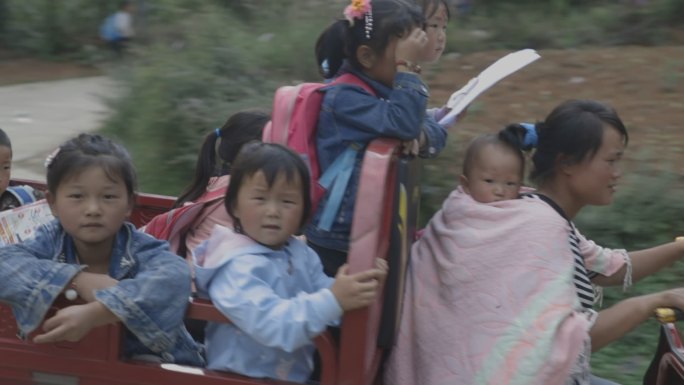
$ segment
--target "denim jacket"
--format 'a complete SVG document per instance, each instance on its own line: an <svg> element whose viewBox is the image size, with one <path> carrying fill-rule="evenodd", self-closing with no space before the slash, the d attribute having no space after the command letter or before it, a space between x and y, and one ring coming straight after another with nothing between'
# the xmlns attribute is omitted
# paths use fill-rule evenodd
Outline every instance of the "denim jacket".
<svg viewBox="0 0 684 385"><path fill-rule="evenodd" d="M132 224L126 222L117 234L110 259L109 275L120 282L115 286L95 292L95 298L119 318L126 327L124 353L128 357L140 354L153 354L159 356L163 361L194 365L204 365L200 349L185 329L183 321L190 294L191 278L189 268L185 261L169 251L168 244L136 230ZM78 265L74 251L73 239L65 232L57 219L39 228L35 237L24 242L3 247L0 251L0 299L11 306L23 339L41 324L46 313L55 299L61 294L65 287L84 266Z"/></svg>
<svg viewBox="0 0 684 385"><path fill-rule="evenodd" d="M346 84L332 84L321 89L324 94L317 131L317 152L322 174L346 148L352 146L358 149L351 175L338 212L330 231L325 231L318 226L329 196L330 189L321 200L311 223L306 230L307 239L317 245L345 252L348 250L352 219L358 187L362 162L367 145L373 140L380 137L397 138L404 141L418 139L422 131L425 135L426 143L420 150L419 157L435 157L446 145L447 130L425 113L429 96L428 88L417 75L400 71L395 75L393 88L388 87L353 69L348 64L342 68L361 78L376 91L375 97L358 86Z"/></svg>
<svg viewBox="0 0 684 385"><path fill-rule="evenodd" d="M282 249L275 250L259 244L247 236L237 234L230 229L216 225L210 238L194 250L196 281L199 294L210 297L215 306L230 319L233 323L209 323L206 330L207 368L235 372L257 378L272 378L304 383L309 377L313 368L314 338L325 330L326 326L338 324L342 310L330 289L335 279L325 275L318 255L300 240L292 237Z"/></svg>

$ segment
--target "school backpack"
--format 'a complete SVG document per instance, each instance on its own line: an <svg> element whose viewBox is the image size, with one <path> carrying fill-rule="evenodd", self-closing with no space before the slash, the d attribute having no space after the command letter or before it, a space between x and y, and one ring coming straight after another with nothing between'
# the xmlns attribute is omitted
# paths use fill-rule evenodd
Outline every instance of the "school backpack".
<svg viewBox="0 0 684 385"><path fill-rule="evenodd" d="M325 173L321 175L316 148L316 132L323 96L320 88L334 84L348 84L358 86L373 95L377 95L371 87L358 77L350 73L345 73L329 83L304 83L294 86L282 86L275 93L271 120L264 128L262 137L263 141L282 144L292 149L300 155L308 166L311 178L311 188L312 212L315 212L319 202L327 189L333 188L329 202L341 200L347 180L340 184L334 181L339 174L350 174L355 154L354 150L350 148L337 158ZM319 227L328 231L339 206L339 202L326 205ZM336 194L339 198L332 198Z"/></svg>
<svg viewBox="0 0 684 385"><path fill-rule="evenodd" d="M160 240L165 240L169 242L171 251L185 258L187 253L185 243L185 237L191 226L195 223L204 219L203 213L210 212L213 210L204 210L216 205L223 205L223 198L227 188L219 188L208 192L196 201L171 210L165 213L160 214L151 219L145 226L140 229L146 233Z"/></svg>

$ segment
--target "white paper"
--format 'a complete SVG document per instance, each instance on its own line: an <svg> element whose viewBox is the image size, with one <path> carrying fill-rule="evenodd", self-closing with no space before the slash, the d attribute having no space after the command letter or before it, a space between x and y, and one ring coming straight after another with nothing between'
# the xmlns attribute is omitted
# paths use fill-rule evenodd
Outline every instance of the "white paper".
<svg viewBox="0 0 684 385"><path fill-rule="evenodd" d="M465 86L453 93L445 105L452 110L438 122L443 124L451 120L465 109L473 100L500 80L524 67L540 58L540 56L534 49L525 49L511 53L501 58L488 67L477 76L471 79Z"/></svg>

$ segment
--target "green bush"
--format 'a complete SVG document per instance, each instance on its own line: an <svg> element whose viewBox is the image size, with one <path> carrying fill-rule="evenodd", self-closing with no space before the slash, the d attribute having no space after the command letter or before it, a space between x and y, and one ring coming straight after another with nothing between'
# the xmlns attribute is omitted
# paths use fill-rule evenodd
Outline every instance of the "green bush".
<svg viewBox="0 0 684 385"><path fill-rule="evenodd" d="M105 123L104 132L119 137L132 152L140 177L142 190L175 195L179 193L192 175L197 152L205 135L226 120L233 113L244 108L260 108L270 111L273 94L277 86L297 80L315 80L317 76L313 58L313 44L325 24L319 23L299 25L295 19L280 19L281 15L263 16L260 23L247 23L221 3L194 3L188 8L180 2L172 7L156 9L148 27L148 33L155 43L145 47L133 47L134 56L123 63L121 78L125 85L125 94L110 101L115 115ZM169 18L181 21L171 24L163 23Z"/></svg>

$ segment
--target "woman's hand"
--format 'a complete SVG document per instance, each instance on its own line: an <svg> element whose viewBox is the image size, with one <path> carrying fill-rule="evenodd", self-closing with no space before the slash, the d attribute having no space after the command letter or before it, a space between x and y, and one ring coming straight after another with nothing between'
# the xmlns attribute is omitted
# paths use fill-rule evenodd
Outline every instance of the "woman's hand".
<svg viewBox="0 0 684 385"><path fill-rule="evenodd" d="M46 333L38 335L32 340L36 343L46 343L64 341L76 342L83 338L92 328L100 326L118 321L118 318L112 313L102 304L98 301L80 305L74 305L61 309L52 317L46 320L43 324L43 329Z"/></svg>

